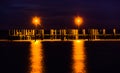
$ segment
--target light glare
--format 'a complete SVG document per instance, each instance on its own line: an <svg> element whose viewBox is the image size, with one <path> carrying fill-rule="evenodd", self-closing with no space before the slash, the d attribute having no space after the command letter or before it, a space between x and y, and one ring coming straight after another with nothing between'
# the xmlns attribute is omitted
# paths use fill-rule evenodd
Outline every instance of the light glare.
<svg viewBox="0 0 120 73"><path fill-rule="evenodd" d="M40 17L35 16L35 17L32 18L32 23L37 26L38 25L40 25L41 21Z"/></svg>
<svg viewBox="0 0 120 73"><path fill-rule="evenodd" d="M76 25L80 26L83 22L83 18L79 16L75 17L74 21Z"/></svg>

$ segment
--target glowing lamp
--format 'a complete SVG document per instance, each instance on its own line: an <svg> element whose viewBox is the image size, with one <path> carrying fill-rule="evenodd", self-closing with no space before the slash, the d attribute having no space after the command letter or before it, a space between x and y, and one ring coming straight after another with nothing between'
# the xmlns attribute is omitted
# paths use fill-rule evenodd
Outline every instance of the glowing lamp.
<svg viewBox="0 0 120 73"><path fill-rule="evenodd" d="M32 18L32 23L37 26L38 25L40 25L41 21L40 17L35 16L35 17Z"/></svg>
<svg viewBox="0 0 120 73"><path fill-rule="evenodd" d="M77 26L80 26L83 22L83 18L79 16L75 17L74 21Z"/></svg>

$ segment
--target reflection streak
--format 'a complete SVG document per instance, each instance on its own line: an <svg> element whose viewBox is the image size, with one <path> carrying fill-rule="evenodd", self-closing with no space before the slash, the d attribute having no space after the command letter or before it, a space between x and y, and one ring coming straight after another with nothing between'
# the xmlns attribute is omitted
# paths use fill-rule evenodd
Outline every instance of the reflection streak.
<svg viewBox="0 0 120 73"><path fill-rule="evenodd" d="M43 73L43 65L42 61L43 59L42 46L41 41L31 41L31 45L30 54L31 52L30 57L31 64L30 69L30 73Z"/></svg>
<svg viewBox="0 0 120 73"><path fill-rule="evenodd" d="M80 40L76 40L78 41L73 41L73 59L72 57L73 61L73 67L72 65L73 70L73 73L86 73L85 66L85 57L86 59L85 55L85 51L83 50L85 50L84 45L84 41Z"/></svg>

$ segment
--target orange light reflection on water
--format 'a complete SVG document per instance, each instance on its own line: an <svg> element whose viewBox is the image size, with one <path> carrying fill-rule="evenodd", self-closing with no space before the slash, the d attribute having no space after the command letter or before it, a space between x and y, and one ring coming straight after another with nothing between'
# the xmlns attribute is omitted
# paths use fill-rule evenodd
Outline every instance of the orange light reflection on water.
<svg viewBox="0 0 120 73"><path fill-rule="evenodd" d="M30 58L31 64L30 68L31 66L30 70L30 73L43 73L43 65L42 61L43 59L42 46L41 41L31 41L31 47L30 51L31 53Z"/></svg>
<svg viewBox="0 0 120 73"><path fill-rule="evenodd" d="M86 73L85 66L85 58L86 58L85 54L84 41L80 40L79 41L77 40L78 41L73 41L73 64L72 69L73 67L73 73Z"/></svg>

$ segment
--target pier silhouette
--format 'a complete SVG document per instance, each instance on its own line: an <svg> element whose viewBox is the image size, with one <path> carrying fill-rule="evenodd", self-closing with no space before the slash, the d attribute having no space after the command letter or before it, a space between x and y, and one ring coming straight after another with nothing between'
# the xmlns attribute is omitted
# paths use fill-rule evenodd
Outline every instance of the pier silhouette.
<svg viewBox="0 0 120 73"><path fill-rule="evenodd" d="M36 29L38 30L34 29L13 29L9 30L9 39L14 40L29 40L38 39L45 40L43 39L58 40L56 39L64 40L71 40L76 39L74 40L82 39L86 39L90 40L95 39L120 39L120 33L116 33L116 29L111 30L112 32L113 33L108 33L107 34L106 29L52 29L48 30L42 29Z"/></svg>

